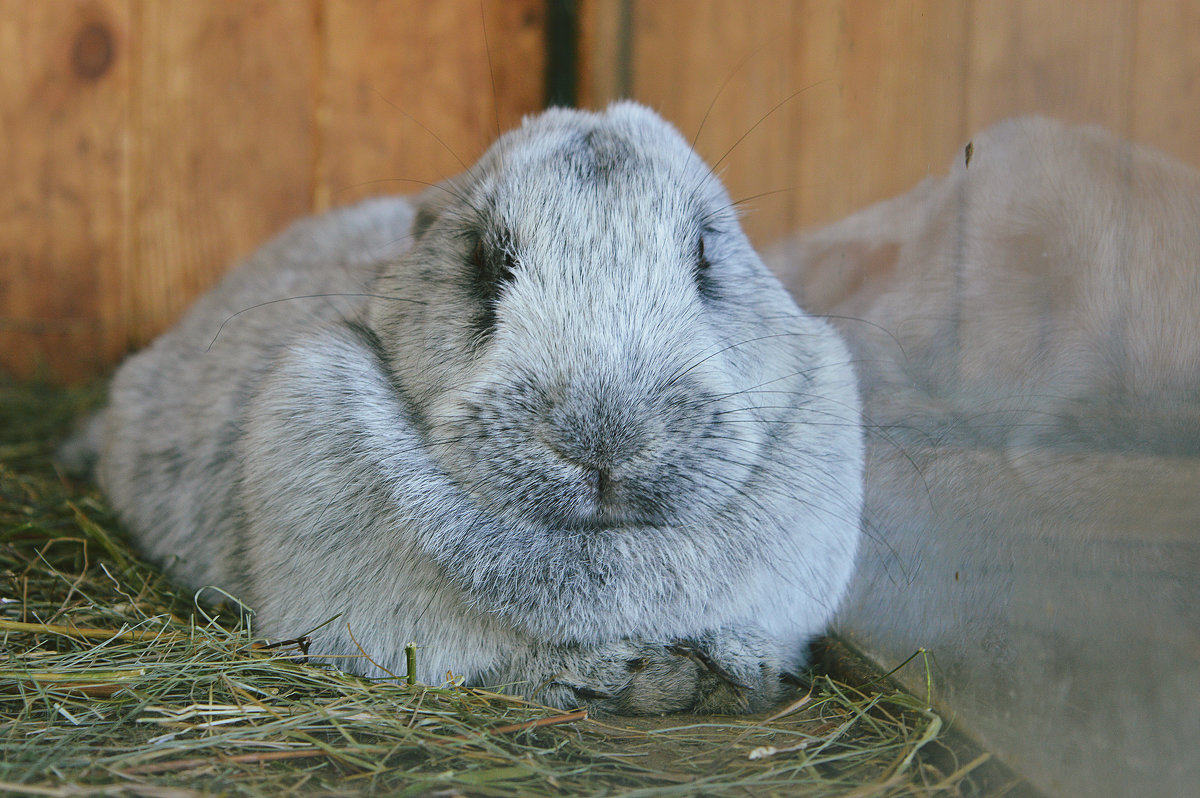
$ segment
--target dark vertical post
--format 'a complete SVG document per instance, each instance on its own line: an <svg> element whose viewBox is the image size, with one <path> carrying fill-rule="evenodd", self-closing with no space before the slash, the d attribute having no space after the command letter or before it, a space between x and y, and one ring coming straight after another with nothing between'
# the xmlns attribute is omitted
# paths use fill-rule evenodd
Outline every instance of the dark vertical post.
<svg viewBox="0 0 1200 798"><path fill-rule="evenodd" d="M576 0L546 0L546 48L545 106L573 107L577 101L578 38L578 5Z"/></svg>

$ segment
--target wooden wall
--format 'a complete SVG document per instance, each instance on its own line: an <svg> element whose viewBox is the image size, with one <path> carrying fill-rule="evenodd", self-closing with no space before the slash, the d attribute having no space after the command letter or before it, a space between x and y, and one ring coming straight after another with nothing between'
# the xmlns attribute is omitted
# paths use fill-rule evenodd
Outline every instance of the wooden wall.
<svg viewBox="0 0 1200 798"><path fill-rule="evenodd" d="M1094 122L1158 146L1200 167L1200 3L1190 0L757 0L584 0L583 25L595 35L582 47L581 100L595 106L626 93L657 107L691 136L698 132L697 148L711 163L720 160L734 198L754 197L745 226L761 244L799 227L831 221L869 203L902 192L930 173L942 172L975 130L1011 115L1036 112L1079 122Z"/></svg>
<svg viewBox="0 0 1200 798"><path fill-rule="evenodd" d="M377 193L405 192L462 169L497 133L543 103L546 7L539 0L0 0L0 371L70 380L100 373L165 327L237 257L296 216ZM1200 4L1190 0L675 0L578 0L579 103L597 108L618 95L640 98L671 118L723 172L734 198L745 201L747 230L761 244L798 227L830 220L908 187L958 156L971 131L1005 116L1033 111L1102 124L1200 164Z"/></svg>
<svg viewBox="0 0 1200 798"><path fill-rule="evenodd" d="M382 192L412 192L477 158L500 127L507 127L543 104L543 0L114 0L0 0L0 349L0 366L23 378L38 374L69 380L104 372L123 354L163 329L236 258L298 215Z"/></svg>

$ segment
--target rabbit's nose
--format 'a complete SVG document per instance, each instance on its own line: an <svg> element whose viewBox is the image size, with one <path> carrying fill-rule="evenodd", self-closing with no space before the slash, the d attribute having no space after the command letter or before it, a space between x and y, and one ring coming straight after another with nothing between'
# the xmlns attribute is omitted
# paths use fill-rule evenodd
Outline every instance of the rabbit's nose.
<svg viewBox="0 0 1200 798"><path fill-rule="evenodd" d="M645 454L654 438L652 413L623 397L615 401L594 394L584 398L569 398L552 405L547 415L546 442L559 457L587 470L589 480L600 490L623 465Z"/></svg>

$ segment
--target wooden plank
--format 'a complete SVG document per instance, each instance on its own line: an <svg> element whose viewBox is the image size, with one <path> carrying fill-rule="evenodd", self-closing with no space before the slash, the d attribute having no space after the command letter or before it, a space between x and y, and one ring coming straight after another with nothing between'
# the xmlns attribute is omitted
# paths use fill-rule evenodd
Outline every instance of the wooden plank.
<svg viewBox="0 0 1200 798"><path fill-rule="evenodd" d="M239 254L247 251L294 216L375 193L410 192L462 169L503 129L542 105L544 12L539 0L464 0L270 0L161 3L126 0L48 3L0 0L0 123L9 143L0 153L6 190L0 197L0 366L28 376L41 364L59 379L91 374L164 327ZM761 244L799 226L818 224L905 189L929 172L941 171L969 133L1001 117L1028 111L1099 123L1200 164L1194 109L1199 107L1200 11L1190 0L1100 0L1086 5L1020 0L1005 3L911 0L836 3L831 0L581 0L580 99L593 108L628 90L675 121L711 163L719 161L734 200L746 200L748 231Z"/></svg>
<svg viewBox="0 0 1200 798"><path fill-rule="evenodd" d="M1120 134L1129 135L1132 126L1131 103L1134 32L1134 10L1132 0L1093 0L1087 3L1017 0L1001 3L978 0L972 3L967 111L969 128L975 131L1004 117L1037 112L1070 121L1099 123Z"/></svg>
<svg viewBox="0 0 1200 798"><path fill-rule="evenodd" d="M822 223L910 187L931 170L941 170L963 139L963 75L966 17L962 4L948 0L900 0L890 3L791 2L784 0L746 4L732 0L643 0L632 5L632 95L659 109L689 136L696 132L712 104L696 147L712 163L720 163L734 200L746 199L746 229L761 244L799 227Z"/></svg>
<svg viewBox="0 0 1200 798"><path fill-rule="evenodd" d="M417 0L341 0L326 5L323 26L324 67L321 124L322 154L318 168L318 208L345 204L366 196L393 193L413 193L470 165L502 130L518 124L521 116L541 108L544 90L544 10L541 0L488 0L481 5L477 0L440 0L434 4Z"/></svg>
<svg viewBox="0 0 1200 798"><path fill-rule="evenodd" d="M718 0L642 0L633 4L631 17L630 74L632 96L658 110L683 132L709 164L720 169L733 201L739 205L748 234L757 239L768 235L789 217L795 196L786 180L780 181L779 165L789 157L796 107L820 98L811 92L779 105L803 85L797 83L788 54L786 35L791 29L795 6L786 0L769 0L748 4Z"/></svg>
<svg viewBox="0 0 1200 798"><path fill-rule="evenodd" d="M956 0L899 0L889 3L806 3L795 23L794 39L800 85L828 81L812 93L821 99L797 105L797 135L792 147L798 201L792 227L806 227L830 222L874 202L902 193L930 174L942 172L967 136L963 111L966 20L964 5Z"/></svg>
<svg viewBox="0 0 1200 798"><path fill-rule="evenodd" d="M135 150L133 185L136 197L131 221L135 251L127 276L127 315L131 344L141 345L169 324L226 270L231 260L247 252L294 217L307 213L312 203L314 84L316 12L312 0L215 0L203 3L140 3L139 55L135 82L137 115L131 132Z"/></svg>
<svg viewBox="0 0 1200 798"><path fill-rule="evenodd" d="M118 355L120 337L113 327L120 309L118 270L128 254L122 219L127 200L125 130L129 112L129 4L123 0L83 3L30 3L23 0L0 0L0 127L6 142L0 149L0 171L5 187L0 193L0 367L23 379L39 373L54 379L74 380L97 372Z"/></svg>
<svg viewBox="0 0 1200 798"><path fill-rule="evenodd" d="M1141 0L1136 6L1134 57L1132 66L1131 115L1131 134L1134 139L1157 146L1195 166L1200 167L1200 62L1200 5L1193 0Z"/></svg>

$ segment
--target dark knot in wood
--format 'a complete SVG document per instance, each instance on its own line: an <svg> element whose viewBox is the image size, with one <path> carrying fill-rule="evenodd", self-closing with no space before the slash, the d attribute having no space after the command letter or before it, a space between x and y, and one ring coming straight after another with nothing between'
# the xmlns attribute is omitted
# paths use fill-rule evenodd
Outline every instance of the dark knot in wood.
<svg viewBox="0 0 1200 798"><path fill-rule="evenodd" d="M102 24L94 23L86 26L76 36L72 51L72 65L75 72L81 78L95 80L102 76L112 63L114 55L114 45L112 33Z"/></svg>

